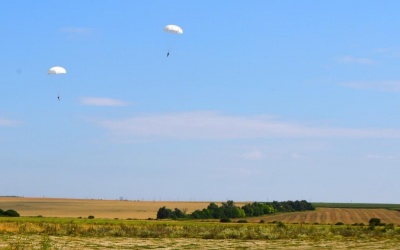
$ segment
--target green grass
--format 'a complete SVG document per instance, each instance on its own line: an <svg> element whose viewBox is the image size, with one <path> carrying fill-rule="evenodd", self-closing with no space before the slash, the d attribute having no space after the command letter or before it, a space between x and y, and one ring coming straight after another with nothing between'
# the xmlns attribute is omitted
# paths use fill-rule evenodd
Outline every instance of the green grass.
<svg viewBox="0 0 400 250"><path fill-rule="evenodd" d="M317 208L357 208L374 209L378 209L380 208L394 210L400 210L400 204L388 204L368 203L328 203L320 202L316 202L311 204Z"/></svg>
<svg viewBox="0 0 400 250"><path fill-rule="evenodd" d="M221 239L255 240L298 239L315 239L341 237L354 237L358 238L369 237L375 237L388 238L395 237L400 238L400 227L390 229L382 226L371 229L367 226L335 225L306 225L278 223L274 224L246 223L230 223L187 221L149 221L90 219L79 219L49 218L19 217L21 218L9 218L0 220L0 234L14 234L27 235L31 234L53 236L73 236L96 237L118 237L141 238L168 238L172 239L179 238Z"/></svg>

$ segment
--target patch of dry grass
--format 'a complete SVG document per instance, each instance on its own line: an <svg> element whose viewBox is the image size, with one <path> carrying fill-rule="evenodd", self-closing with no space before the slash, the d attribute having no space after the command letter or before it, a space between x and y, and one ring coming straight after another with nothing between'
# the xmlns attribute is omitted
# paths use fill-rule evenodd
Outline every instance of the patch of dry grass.
<svg viewBox="0 0 400 250"><path fill-rule="evenodd" d="M8 236L0 235L0 250L23 249L94 249L100 250L107 249L256 249L294 249L298 250L307 249L398 249L400 241L395 239L376 240L376 239L357 240L353 239L325 240L314 241L306 240L274 240L270 241L260 240L219 240L189 239L181 238L177 239L159 238L142 239L118 237L103 237L99 238L83 237L68 237L29 235L22 236L16 235Z"/></svg>

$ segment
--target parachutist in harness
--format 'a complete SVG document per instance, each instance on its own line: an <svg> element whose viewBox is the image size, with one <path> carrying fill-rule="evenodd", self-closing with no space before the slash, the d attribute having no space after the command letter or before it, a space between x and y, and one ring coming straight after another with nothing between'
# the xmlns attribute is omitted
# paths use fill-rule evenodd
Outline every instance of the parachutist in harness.
<svg viewBox="0 0 400 250"><path fill-rule="evenodd" d="M60 101L60 96L58 94L57 99L58 97L58 101Z"/></svg>
<svg viewBox="0 0 400 250"><path fill-rule="evenodd" d="M167 52L167 56L168 58L170 53L168 52Z"/></svg>

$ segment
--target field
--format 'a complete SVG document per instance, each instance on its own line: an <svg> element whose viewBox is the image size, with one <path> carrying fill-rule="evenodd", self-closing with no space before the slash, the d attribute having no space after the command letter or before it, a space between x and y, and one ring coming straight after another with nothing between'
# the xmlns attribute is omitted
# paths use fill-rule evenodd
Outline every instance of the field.
<svg viewBox="0 0 400 250"><path fill-rule="evenodd" d="M94 216L97 218L107 218L112 219L116 218L125 219L141 219L156 218L156 216L158 209L164 206L174 209L174 208L185 209L190 213L197 209L202 209L207 207L210 202L180 202L158 201L130 201L108 200L74 199L42 198L0 197L0 208L4 210L9 209L13 209L17 211L23 216L36 216L40 215L44 217L70 217L72 218ZM239 205L242 203L236 203Z"/></svg>
<svg viewBox="0 0 400 250"><path fill-rule="evenodd" d="M380 218L383 223L391 223L396 225L400 225L400 212L392 210L382 209L368 209L340 208L318 208L314 211L297 212L272 215L266 216L251 219L249 220L254 221L262 219L267 222L278 221L289 223L305 223L316 224L314 223L323 224L335 224L340 222L351 225L351 224L360 223L367 225L371 218Z"/></svg>
<svg viewBox="0 0 400 250"><path fill-rule="evenodd" d="M94 200L0 197L0 209L13 209L17 211L23 216L18 218L0 217L0 250L23 249L160 249L314 249L399 249L400 241L400 212L381 208L365 209L320 207L314 211L277 214L254 218L247 218L248 223L223 223L217 221L170 221L148 220L156 217L157 210L162 207L185 209L189 212L207 207L210 202L183 202ZM368 227L368 220L373 217L380 218L385 225L372 229ZM88 219L88 215L94 215L96 219ZM335 225L338 221L347 225ZM235 203L240 206L247 203ZM259 223L262 219L266 223ZM359 226L360 222L366 226Z"/></svg>
<svg viewBox="0 0 400 250"><path fill-rule="evenodd" d="M364 209L373 208L383 208L392 210L396 210L400 211L400 204L381 204L377 203L373 204L359 203L324 203L321 202L317 203L312 203L315 207L319 207L320 208L324 207L329 208L366 208Z"/></svg>
<svg viewBox="0 0 400 250"><path fill-rule="evenodd" d="M5 197L0 197L0 208L4 210L13 209L17 211L23 216L35 216L69 218L87 218L90 214L96 218L117 219L146 219L150 218L155 219L158 209L164 206L171 209L178 208L182 210L186 209L189 214L197 209L202 209L207 207L210 202L189 202L151 201L129 201L107 200L69 199L35 198ZM382 207L392 208L400 205L394 205L382 204L378 205L370 204L359 204L357 209L347 208L340 208L347 205L339 205L339 208L332 208L325 206L319 207L314 211L288 213L272 215L254 218L250 218L249 221L257 222L262 219L266 222L281 221L289 223L306 223L333 224L340 222L347 224L361 223L368 224L369 218L380 218L383 223L392 223L396 225L400 225L400 211L384 209ZM236 205L241 206L250 202L237 202ZM332 203L332 207L338 206L337 203ZM370 209L364 207L374 207L376 208Z"/></svg>

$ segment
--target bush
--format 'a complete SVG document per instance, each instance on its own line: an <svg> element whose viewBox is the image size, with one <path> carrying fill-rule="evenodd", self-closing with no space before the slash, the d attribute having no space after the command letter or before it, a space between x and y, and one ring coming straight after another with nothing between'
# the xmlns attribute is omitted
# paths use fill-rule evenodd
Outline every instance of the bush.
<svg viewBox="0 0 400 250"><path fill-rule="evenodd" d="M172 217L172 210L167 208L166 207L165 205L164 207L160 208L157 213L157 219L167 219Z"/></svg>
<svg viewBox="0 0 400 250"><path fill-rule="evenodd" d="M7 211L3 211L1 215L3 216L12 217L20 217L20 214L14 210L5 210Z"/></svg>
<svg viewBox="0 0 400 250"><path fill-rule="evenodd" d="M228 223L232 221L228 218L223 218L219 220L221 221L219 222L224 223Z"/></svg>
<svg viewBox="0 0 400 250"><path fill-rule="evenodd" d="M369 221L369 225L371 226L372 225L376 226L380 225L381 221L379 218L371 218Z"/></svg>
<svg viewBox="0 0 400 250"><path fill-rule="evenodd" d="M265 221L264 220L260 220L259 224L260 223L265 223Z"/></svg>
<svg viewBox="0 0 400 250"><path fill-rule="evenodd" d="M344 223L342 222L338 222L334 225L344 225Z"/></svg>
<svg viewBox="0 0 400 250"><path fill-rule="evenodd" d="M387 224L385 227L386 230L394 230L395 228L393 223L389 223L391 224Z"/></svg>
<svg viewBox="0 0 400 250"><path fill-rule="evenodd" d="M94 219L95 217L96 216L90 215L89 214L88 219Z"/></svg>
<svg viewBox="0 0 400 250"><path fill-rule="evenodd" d="M280 221L279 220L276 224L278 225L275 225L279 228L285 228L286 226L284 222Z"/></svg>

